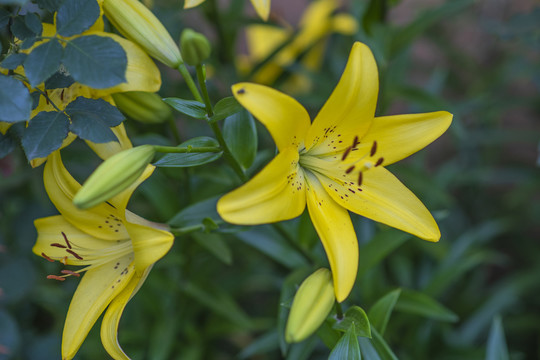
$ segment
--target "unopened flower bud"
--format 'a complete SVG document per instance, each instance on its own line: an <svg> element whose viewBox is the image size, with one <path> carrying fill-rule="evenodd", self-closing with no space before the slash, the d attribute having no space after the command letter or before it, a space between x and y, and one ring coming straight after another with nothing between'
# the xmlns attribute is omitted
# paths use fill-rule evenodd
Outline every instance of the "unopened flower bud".
<svg viewBox="0 0 540 360"><path fill-rule="evenodd" d="M321 268L305 279L299 288L294 298L285 331L285 340L290 343L302 341L315 332L325 320L330 312L334 304L335 298L331 273L327 268Z"/></svg>
<svg viewBox="0 0 540 360"><path fill-rule="evenodd" d="M203 34L195 32L191 29L186 29L181 33L180 44L181 50L184 57L185 62L190 65L195 66L201 64L210 56L211 50L211 46L207 38Z"/></svg>
<svg viewBox="0 0 540 360"><path fill-rule="evenodd" d="M74 197L73 202L79 209L86 209L94 206L113 197L126 189L136 181L143 173L148 164L152 161L155 151L153 145L144 145L122 151L112 156L103 162L89 177Z"/></svg>
<svg viewBox="0 0 540 360"><path fill-rule="evenodd" d="M103 0L102 6L106 16L122 35L136 43L140 46L151 56L172 68L176 68L184 62L177 45L163 25L150 10L137 0Z"/></svg>
<svg viewBox="0 0 540 360"><path fill-rule="evenodd" d="M133 92L116 93L112 95L115 103L119 110L128 117L137 121L150 124L163 123L172 116L172 112L171 107L164 103L158 94L154 93L139 91L131 91Z"/></svg>

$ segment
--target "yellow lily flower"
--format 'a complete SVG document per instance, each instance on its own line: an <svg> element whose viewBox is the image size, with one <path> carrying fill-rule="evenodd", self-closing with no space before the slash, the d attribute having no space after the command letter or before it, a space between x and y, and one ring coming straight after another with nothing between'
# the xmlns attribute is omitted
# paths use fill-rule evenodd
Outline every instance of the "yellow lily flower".
<svg viewBox="0 0 540 360"><path fill-rule="evenodd" d="M270 4L271 0L250 0L257 13L262 20L267 21L270 13ZM198 6L206 0L184 0L184 9L192 8Z"/></svg>
<svg viewBox="0 0 540 360"><path fill-rule="evenodd" d="M332 271L336 298L340 303L348 296L355 282L358 263L358 242L348 212L352 212L410 233L430 241L438 241L440 234L437 224L429 212L416 196L385 168L421 149L439 137L450 126L452 115L444 111L429 113L374 117L378 91L378 74L375 59L367 45L357 42L353 46L344 72L337 86L312 123L306 110L294 99L276 90L262 85L247 83L236 84L232 88L235 98L267 128L276 143L279 153L263 170L247 183L221 198L216 207L223 220L236 224L258 224L276 222L293 218L301 214L307 206L312 221L325 249Z"/></svg>
<svg viewBox="0 0 540 360"><path fill-rule="evenodd" d="M38 236L33 252L51 261L58 261L66 265L84 266L76 271L62 269L62 276L51 275L47 277L63 281L68 276L79 277L81 272L86 272L76 289L69 307L64 327L62 343L62 359L73 358L96 321L105 310L101 328L101 336L104 347L114 359L128 359L117 342L118 325L123 311L128 302L143 284L153 265L168 252L172 245L174 237L165 226L148 221L127 210L126 206L135 188L153 173L154 167L149 165L136 183L123 192L106 202L87 210L79 210L71 201L81 186L70 174L63 164L59 151L55 151L49 157L44 169L44 182L47 193L61 215L37 219L35 224Z"/></svg>
<svg viewBox="0 0 540 360"><path fill-rule="evenodd" d="M340 4L340 0L318 0L312 2L305 10L299 23L298 33L295 35L292 27L278 27L271 25L258 24L247 27L246 32L247 45L249 54L239 58L238 65L239 71L246 75L259 63L269 56L292 36L294 36L293 40L282 48L272 59L253 74L253 82L269 85L273 84L282 73L285 68L291 65L302 55L300 62L307 70L314 71L320 68L329 35L335 33L350 35L356 33L358 26L356 19L348 14L334 14ZM311 84L308 77L295 73L283 87L298 92L307 91Z"/></svg>
<svg viewBox="0 0 540 360"><path fill-rule="evenodd" d="M158 68L148 55L136 44L115 34L104 32L104 25L101 16L92 27L81 34L70 37L74 38L84 35L95 35L111 38L122 46L127 57L126 82L104 89L95 89L76 82L66 88L47 90L48 97L60 110L64 110L69 103L80 96L95 99L102 99L114 105L112 94L121 92L136 91L157 92L161 86L161 76ZM39 104L31 113L31 118L43 111L56 111L53 105L44 97L40 96ZM56 33L56 25L43 23L43 37L53 37ZM70 132L68 136L64 141L61 148L69 145L77 136ZM41 165L47 159L39 158L30 162L33 167ZM0 129L4 133L11 124L0 124ZM121 150L117 142L110 142L109 147L116 147L117 151ZM124 132L122 124L113 131L118 136L119 131ZM50 40L46 39L35 43L31 49ZM15 71L23 74L22 66ZM87 142L91 147L95 147L91 142ZM39 88L44 91L43 83Z"/></svg>

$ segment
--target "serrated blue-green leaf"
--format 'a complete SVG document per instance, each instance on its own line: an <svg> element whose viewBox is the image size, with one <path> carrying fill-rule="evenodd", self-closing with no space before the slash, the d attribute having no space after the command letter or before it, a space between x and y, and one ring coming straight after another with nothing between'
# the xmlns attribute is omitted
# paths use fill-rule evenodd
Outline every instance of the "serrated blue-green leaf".
<svg viewBox="0 0 540 360"><path fill-rule="evenodd" d="M56 12L60 6L62 4L63 0L35 0L34 2L41 8L52 12Z"/></svg>
<svg viewBox="0 0 540 360"><path fill-rule="evenodd" d="M21 40L24 40L35 35L31 29L29 29L25 22L25 20L23 16L19 15L15 17L14 17L10 28L13 35L17 38Z"/></svg>
<svg viewBox="0 0 540 360"><path fill-rule="evenodd" d="M40 36L42 33L43 28L40 17L35 13L27 13L24 17L25 23L27 27L27 28L31 30L35 36Z"/></svg>
<svg viewBox="0 0 540 360"><path fill-rule="evenodd" d="M11 13L5 9L1 8L0 9L0 29L6 26L9 22L11 15Z"/></svg>
<svg viewBox="0 0 540 360"><path fill-rule="evenodd" d="M354 323L351 323L344 335L343 335L330 354L328 360L361 360L361 354L357 336L356 337Z"/></svg>
<svg viewBox="0 0 540 360"><path fill-rule="evenodd" d="M21 53L13 53L6 56L6 57L0 64L2 68L10 70L14 70L24 62L27 57L27 54Z"/></svg>
<svg viewBox="0 0 540 360"><path fill-rule="evenodd" d="M100 14L100 9L96 0L71 0L67 1L64 1L58 10L56 17L57 32L61 35L67 37L79 34L83 32L92 26L98 18Z"/></svg>
<svg viewBox="0 0 540 360"><path fill-rule="evenodd" d="M162 100L168 104L176 110L181 113L197 119L206 119L206 112L205 105L200 102L192 100L187 100L179 98L166 98Z"/></svg>
<svg viewBox="0 0 540 360"><path fill-rule="evenodd" d="M63 48L57 39L51 39L51 40L42 44L33 49L24 62L24 67L26 76L33 87L35 87L51 76L58 68L63 54Z"/></svg>
<svg viewBox="0 0 540 360"><path fill-rule="evenodd" d="M333 326L334 329L339 330L343 332L347 331L351 326L354 322L355 328L355 334L358 336L371 338L371 328L369 320L364 310L358 306L353 306L346 311L343 319L337 321Z"/></svg>
<svg viewBox="0 0 540 360"><path fill-rule="evenodd" d="M87 140L97 143L101 143L113 141L117 141L116 137L110 128L117 126L124 120L124 117L117 108L101 99L91 99L79 97L66 107L65 111L70 116L71 120L70 130L81 138Z"/></svg>
<svg viewBox="0 0 540 360"><path fill-rule="evenodd" d="M368 317L371 325L378 330L381 335L384 335L385 330L391 314L398 299L401 293L401 289L397 289L390 292L382 297L372 306L368 312Z"/></svg>
<svg viewBox="0 0 540 360"><path fill-rule="evenodd" d="M190 167L205 164L219 159L222 155L222 151L217 152L209 152L199 153L195 152L181 153L171 153L167 154L155 163L153 165L160 167ZM204 136L191 139L177 146L180 147L219 147L219 143L215 139Z"/></svg>
<svg viewBox="0 0 540 360"><path fill-rule="evenodd" d="M230 116L225 120L223 128L223 135L228 147L232 154L244 170L248 169L252 164L256 156L258 143L257 138L257 132L255 122L251 114L244 110L236 113Z"/></svg>
<svg viewBox="0 0 540 360"><path fill-rule="evenodd" d="M71 40L66 45L62 61L72 77L77 81L93 88L100 89L111 87L126 81L125 75L127 64L127 57L125 52L121 46L111 38L93 35L79 37Z"/></svg>
<svg viewBox="0 0 540 360"><path fill-rule="evenodd" d="M70 86L75 82L73 78L71 76L63 74L62 72L58 71L48 78L45 82L45 89L49 89L66 88Z"/></svg>
<svg viewBox="0 0 540 360"><path fill-rule="evenodd" d="M32 99L28 90L21 82L13 78L6 76L0 74L0 121L11 122L17 122L29 120L32 107Z"/></svg>
<svg viewBox="0 0 540 360"><path fill-rule="evenodd" d="M243 110L243 108L233 96L224 98L217 102L214 108L214 114L211 118L211 122L219 121L226 118L231 115Z"/></svg>
<svg viewBox="0 0 540 360"><path fill-rule="evenodd" d="M42 112L33 117L25 131L22 138L22 145L28 159L31 160L48 156L52 152L60 148L64 139L66 138L69 132L69 119L64 113L55 111L51 112Z"/></svg>

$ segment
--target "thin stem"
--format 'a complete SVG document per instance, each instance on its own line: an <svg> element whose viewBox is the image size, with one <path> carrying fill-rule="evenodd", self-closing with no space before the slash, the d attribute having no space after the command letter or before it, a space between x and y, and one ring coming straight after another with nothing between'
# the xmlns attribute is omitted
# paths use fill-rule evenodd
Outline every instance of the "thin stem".
<svg viewBox="0 0 540 360"><path fill-rule="evenodd" d="M48 96L47 92L42 90L38 88L34 88L34 90L38 92L43 96L45 97L48 102L49 103L59 112L65 113L64 112L64 111L59 108Z"/></svg>
<svg viewBox="0 0 540 360"><path fill-rule="evenodd" d="M190 146L184 147L175 147L163 146L155 145L154 147L155 151L165 153L198 153L219 152L223 150L219 147L194 147Z"/></svg>
<svg viewBox="0 0 540 360"><path fill-rule="evenodd" d="M196 69L197 77L200 89L201 89L204 102L206 109L207 114L209 118L213 116L214 115L212 105L207 91L204 65L200 64L195 67L197 68Z"/></svg>
<svg viewBox="0 0 540 360"><path fill-rule="evenodd" d="M344 316L342 308L341 303L337 302L335 304L336 312L336 316L338 320L342 320Z"/></svg>
<svg viewBox="0 0 540 360"><path fill-rule="evenodd" d="M177 69L185 80L188 87L196 100L200 102L204 102L199 91L197 88L195 83L192 77L184 63L183 63L179 65Z"/></svg>
<svg viewBox="0 0 540 360"><path fill-rule="evenodd" d="M288 244L294 248L301 255L305 258L310 265L313 265L315 262L309 253L294 240L285 230L280 223L272 223L273 228L286 240Z"/></svg>

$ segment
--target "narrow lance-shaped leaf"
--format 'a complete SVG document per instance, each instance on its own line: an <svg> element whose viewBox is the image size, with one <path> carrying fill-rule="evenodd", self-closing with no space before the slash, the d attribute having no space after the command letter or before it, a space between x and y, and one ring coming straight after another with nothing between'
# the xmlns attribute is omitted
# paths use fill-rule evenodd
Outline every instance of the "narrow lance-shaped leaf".
<svg viewBox="0 0 540 360"><path fill-rule="evenodd" d="M181 113L197 119L206 119L206 109L204 104L200 102L192 100L187 100L179 98L166 98L162 100L171 106L172 108Z"/></svg>
<svg viewBox="0 0 540 360"><path fill-rule="evenodd" d="M508 352L502 321L499 315L493 319L491 328L489 334L487 344L486 356L486 360L509 360L510 358Z"/></svg>
<svg viewBox="0 0 540 360"><path fill-rule="evenodd" d="M257 139L257 132L254 119L246 110L238 112L230 116L225 120L223 128L223 136L231 152L242 168L244 170L248 169L253 162L256 156L258 142Z"/></svg>
<svg viewBox="0 0 540 360"><path fill-rule="evenodd" d="M458 316L457 315L429 296L420 292L409 290L403 290L395 306L396 310L408 313L424 316L433 319L443 321L454 322L458 320Z"/></svg>
<svg viewBox="0 0 540 360"><path fill-rule="evenodd" d="M199 153L195 151L194 152L176 153L171 153L167 154L155 163L153 165L160 167L190 167L205 164L216 160L220 158L222 154L222 151L214 152L203 152ZM179 145L178 147L192 148L201 147L208 147L219 148L219 143L215 139L203 136L191 139Z"/></svg>
<svg viewBox="0 0 540 360"><path fill-rule="evenodd" d="M361 360L362 358L358 341L358 338L355 333L355 324L356 323L352 322L345 333L341 338L332 351L329 356L329 360L341 360L345 359L350 360Z"/></svg>
<svg viewBox="0 0 540 360"><path fill-rule="evenodd" d="M381 335L384 335L385 330L391 314L398 299L401 293L401 289L397 289L390 292L384 296L379 299L369 310L368 315L371 325L378 330Z"/></svg>

